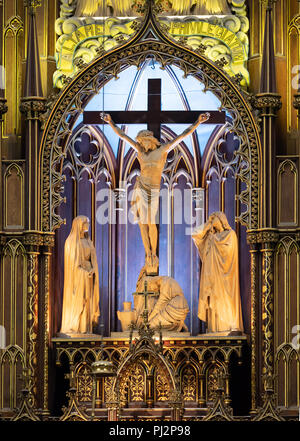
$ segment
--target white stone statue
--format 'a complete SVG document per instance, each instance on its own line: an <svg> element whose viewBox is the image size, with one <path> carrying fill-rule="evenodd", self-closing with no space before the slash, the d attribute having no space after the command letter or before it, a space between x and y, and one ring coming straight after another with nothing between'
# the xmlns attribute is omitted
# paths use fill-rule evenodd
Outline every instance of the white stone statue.
<svg viewBox="0 0 300 441"><path fill-rule="evenodd" d="M95 248L88 235L89 225L89 219L85 216L79 216L73 219L71 232L65 242L64 257L64 281L63 304L62 321L60 333L67 334L80 333L93 333L93 323L97 323L100 314L99 305L99 285L98 268Z"/></svg>
<svg viewBox="0 0 300 441"><path fill-rule="evenodd" d="M199 319L205 322L209 321L208 326L208 330L212 332L224 332L239 333L243 332L243 326L240 295L239 278L238 245L236 233L231 228L224 213L220 212L216 212L211 214L207 222L195 230L192 235L194 242L198 249L202 263L199 299L198 314Z"/></svg>

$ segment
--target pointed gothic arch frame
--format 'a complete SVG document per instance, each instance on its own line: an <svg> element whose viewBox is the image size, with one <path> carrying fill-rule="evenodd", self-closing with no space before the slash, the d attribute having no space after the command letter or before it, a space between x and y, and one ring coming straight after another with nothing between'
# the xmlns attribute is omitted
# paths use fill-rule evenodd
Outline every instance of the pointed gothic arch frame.
<svg viewBox="0 0 300 441"><path fill-rule="evenodd" d="M213 92L220 100L222 109L229 112L233 120L232 130L241 138L241 144L238 153L247 162L248 166L242 170L240 178L248 187L236 197L249 207L237 220L246 226L248 230L258 229L261 225L259 209L261 174L261 144L257 126L252 111L250 102L237 84L232 81L219 67L198 53L173 41L160 26L150 5L147 15L136 34L124 44L107 53L102 54L91 63L83 68L63 90L58 97L46 122L40 147L39 162L41 188L39 218L40 229L45 232L52 232L64 222L55 211L63 200L61 194L63 182L63 176L60 172L60 164L63 159L74 122L83 110L87 102L110 80L117 77L120 72L133 65L139 67L147 58L152 58L159 62L163 68L171 64L180 68L185 75L192 75L205 85L205 89Z"/></svg>

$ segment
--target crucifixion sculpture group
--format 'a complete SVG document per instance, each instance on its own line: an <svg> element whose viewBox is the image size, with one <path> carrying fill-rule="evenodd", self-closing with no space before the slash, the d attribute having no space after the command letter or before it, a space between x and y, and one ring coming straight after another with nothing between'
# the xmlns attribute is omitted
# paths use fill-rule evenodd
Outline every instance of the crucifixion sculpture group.
<svg viewBox="0 0 300 441"><path fill-rule="evenodd" d="M225 124L225 111L161 111L161 79L149 79L148 84L148 111L116 111L107 113L91 112L84 112L83 124L97 124L108 123L118 136L136 150L141 169L140 175L136 180L131 206L136 221L138 222L145 251L145 263L147 275L158 275L159 260L157 254L158 233L157 218L159 207L159 195L162 175L168 153L175 148L178 144L195 131L200 124ZM161 124L173 124L193 123L179 135L169 142L161 143L160 138ZM117 124L147 124L147 130L140 131L136 136L135 140L131 139Z"/></svg>

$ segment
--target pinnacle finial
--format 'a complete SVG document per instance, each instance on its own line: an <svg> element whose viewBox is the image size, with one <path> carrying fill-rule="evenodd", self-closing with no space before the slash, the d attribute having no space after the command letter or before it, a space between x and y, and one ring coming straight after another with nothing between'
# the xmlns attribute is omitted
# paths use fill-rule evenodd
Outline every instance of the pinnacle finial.
<svg viewBox="0 0 300 441"><path fill-rule="evenodd" d="M41 6L41 0L25 0L25 7L29 7L28 8L30 14L35 14L35 10L36 8Z"/></svg>
<svg viewBox="0 0 300 441"><path fill-rule="evenodd" d="M277 2L277 0L260 0L261 3L266 5L266 8L269 10L271 10L273 6L273 4Z"/></svg>

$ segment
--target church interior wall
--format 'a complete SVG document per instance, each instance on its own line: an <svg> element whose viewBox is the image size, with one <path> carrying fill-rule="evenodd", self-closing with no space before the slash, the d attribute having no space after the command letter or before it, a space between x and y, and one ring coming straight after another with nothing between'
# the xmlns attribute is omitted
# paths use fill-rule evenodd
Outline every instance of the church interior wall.
<svg viewBox="0 0 300 441"><path fill-rule="evenodd" d="M90 183L88 171L83 172L81 184L76 185L71 168L65 169L66 181L63 185L66 202L60 205L58 214L67 221L55 233L52 257L47 244L36 245L30 237L34 232L28 230L25 215L28 206L26 188L28 158L26 154L25 116L19 109L24 87L28 30L28 18L23 0L3 0L0 4L0 60L6 71L4 96L7 101L8 111L2 115L1 159L0 268L0 325L5 327L8 350L0 355L0 415L13 416L13 411L20 403L18 394L23 384L19 377L26 362L29 348L26 336L29 326L37 326L38 332L45 332L43 317L45 302L49 300L49 338L60 330L62 305L63 273L61 263L65 240L71 228L72 219L78 214L85 214L92 218L95 213L94 197L96 190ZM293 325L300 324L300 251L299 247L300 191L298 109L294 107L293 67L300 64L299 41L299 20L300 4L295 0L278 0L273 6L275 59L276 67L277 90L281 97L282 106L276 119L276 150L271 167L275 182L273 201L275 208L271 227L278 236L274 245L274 270L271 277L274 281L274 347L275 389L277 393L276 404L287 415L295 416L300 403L300 354L291 347ZM142 242L135 226L128 228L125 242L125 226L102 226L99 230L92 220L91 235L93 240L98 233L102 244L98 251L99 266L102 270L101 309L109 313L103 313L105 332L120 330L115 313L125 298L125 278L132 288L136 282L139 261L127 280L124 270L124 247L131 243L131 253L142 259L141 247L136 251L136 243ZM264 335L262 294L264 273L262 252L247 242L247 228L236 221L235 226L239 238L242 303L246 333L250 336L253 319L251 276L253 255L256 262L256 289L259 294L256 312L257 318L255 334L257 345L255 361L257 372L262 373L264 361ZM44 0L36 11L37 33L40 56L42 88L45 98L53 92L53 74L56 69L55 54L55 21L59 15L59 0ZM263 52L265 9L258 0L249 0L247 4L249 9L250 27L249 33L250 47L248 66L250 77L249 93L259 94ZM195 349L192 356L192 368L178 361L186 356L184 347L176 365L184 388L186 407L197 406L201 400L201 375L206 376L206 385L213 383L212 390L216 388L216 365L205 364L205 371L200 371L201 362ZM36 344L44 364L49 356L49 392L52 410L59 416L62 405L68 403L62 393L55 397L55 388L68 389L68 381L63 378L72 363L62 357L61 366L56 367L53 345L49 355L45 354L44 342L41 337ZM223 210L232 224L241 207L235 199L236 186L242 186L242 182L234 182L232 173L228 171L226 182L211 197L208 189L207 212ZM250 369L251 355L248 351L245 365L240 368L237 357L230 371L247 376L248 382L244 386L246 400L240 403L239 384L231 384L235 413L250 411L251 377ZM133 399L142 406L147 402L142 391L147 381L146 366L137 364L131 381L137 392L128 392L128 384L124 389L127 402ZM45 290L52 293L47 299L41 299L32 309L39 322L29 323L27 313L29 293ZM85 391L90 391L91 379L88 375L89 364L78 355L76 369L78 385L87 382ZM38 366L39 378L36 385L39 405L44 406L46 374L42 362ZM107 168L112 178L102 177L99 186L110 187L113 180L115 186L120 173L117 163ZM192 278L199 283L199 260L194 249L192 257L193 265ZM155 396L158 408L165 400L163 393L165 379L158 375L160 397ZM172 272L183 281L186 275L180 275L180 262L176 261ZM264 380L260 377L257 381L257 395L262 396ZM190 323L197 334L198 321L195 311ZM186 243L183 239L174 244L176 255ZM160 239L161 244L165 243L168 232L162 227ZM178 181L182 189L190 184L182 176ZM107 382L102 398L103 403L111 383ZM211 177L210 188L220 185ZM110 152L107 156L107 165L111 161ZM48 274L45 270L48 264L51 269ZM195 170L187 170L191 177ZM172 347L165 350L172 355ZM262 399L258 398L257 403L262 405ZM208 389L205 397L211 397ZM35 280L36 272L41 276ZM133 161L131 171L136 167ZM195 417L191 410L190 417Z"/></svg>

